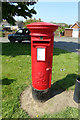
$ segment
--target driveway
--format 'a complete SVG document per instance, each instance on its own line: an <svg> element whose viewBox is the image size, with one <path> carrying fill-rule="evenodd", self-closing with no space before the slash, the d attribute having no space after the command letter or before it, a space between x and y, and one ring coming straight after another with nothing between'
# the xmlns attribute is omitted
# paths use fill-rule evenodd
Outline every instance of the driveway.
<svg viewBox="0 0 80 120"><path fill-rule="evenodd" d="M79 39L70 37L54 37L54 46L55 48L59 48L69 51L74 52L78 52L79 47L80 49L80 44L78 43ZM5 42L9 42L8 38L7 37L1 38L0 36L0 42L5 43ZM25 43L27 42L29 41L25 41Z"/></svg>
<svg viewBox="0 0 80 120"><path fill-rule="evenodd" d="M54 46L55 48L59 48L72 52L78 52L78 50L80 47L79 48L80 44L78 43L79 39L70 37L54 37Z"/></svg>

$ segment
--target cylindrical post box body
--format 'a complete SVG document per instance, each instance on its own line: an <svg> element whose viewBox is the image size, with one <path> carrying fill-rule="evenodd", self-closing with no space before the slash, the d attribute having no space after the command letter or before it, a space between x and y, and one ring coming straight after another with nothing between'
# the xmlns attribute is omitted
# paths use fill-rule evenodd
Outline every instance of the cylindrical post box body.
<svg viewBox="0 0 80 120"><path fill-rule="evenodd" d="M54 36L53 32L58 28L58 26L51 23L42 22L38 22L36 23L32 23L28 25L27 24L27 28L31 31L30 36L31 34L31 52L32 68L32 87L36 90L40 91L44 91L50 88L51 86L51 82L52 66L53 50L53 44Z"/></svg>

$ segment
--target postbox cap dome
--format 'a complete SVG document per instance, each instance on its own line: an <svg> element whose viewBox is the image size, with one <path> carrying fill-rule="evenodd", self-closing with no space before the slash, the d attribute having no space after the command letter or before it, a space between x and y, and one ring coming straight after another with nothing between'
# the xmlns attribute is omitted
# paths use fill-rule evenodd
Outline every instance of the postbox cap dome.
<svg viewBox="0 0 80 120"><path fill-rule="evenodd" d="M37 22L29 24L28 23L27 28L31 31L30 35L33 36L52 36L54 31L56 31L57 28L58 30L58 26L54 24L45 22Z"/></svg>
<svg viewBox="0 0 80 120"><path fill-rule="evenodd" d="M58 27L58 26L54 24L46 22L35 22L30 24L29 25L28 23L27 28L32 29L54 29L54 32Z"/></svg>
<svg viewBox="0 0 80 120"><path fill-rule="evenodd" d="M45 22L35 22L30 24L29 25L29 26L36 25L41 26L39 25L47 26L45 25L52 26L58 26L56 25L51 23ZM27 26L28 26L28 25L27 24Z"/></svg>

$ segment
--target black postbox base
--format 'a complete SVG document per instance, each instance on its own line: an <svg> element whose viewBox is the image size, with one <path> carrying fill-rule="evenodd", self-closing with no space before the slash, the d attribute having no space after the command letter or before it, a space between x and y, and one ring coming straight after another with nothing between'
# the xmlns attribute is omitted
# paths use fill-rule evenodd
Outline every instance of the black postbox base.
<svg viewBox="0 0 80 120"><path fill-rule="evenodd" d="M74 93L74 97L73 98L76 103L80 103L80 78L79 76L76 80L75 88Z"/></svg>
<svg viewBox="0 0 80 120"><path fill-rule="evenodd" d="M38 90L33 87L32 88L32 95L34 99L34 100L42 102L44 102L50 98L51 94L50 95L51 91L50 93L51 90L50 89L42 90Z"/></svg>

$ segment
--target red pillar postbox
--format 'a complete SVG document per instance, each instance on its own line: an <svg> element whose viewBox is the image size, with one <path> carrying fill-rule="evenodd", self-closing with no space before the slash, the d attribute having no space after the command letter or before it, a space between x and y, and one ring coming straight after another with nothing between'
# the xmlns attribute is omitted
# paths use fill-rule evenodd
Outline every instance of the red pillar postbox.
<svg viewBox="0 0 80 120"><path fill-rule="evenodd" d="M31 52L32 68L32 90L33 96L34 96L38 99L42 100L43 98L43 100L47 98L49 92L49 88L51 88L51 82L52 66L53 50L53 44L54 36L53 32L58 28L58 26L51 23L43 22L35 22L37 23L32 23L27 25L27 28L31 31L30 36L31 34Z"/></svg>

